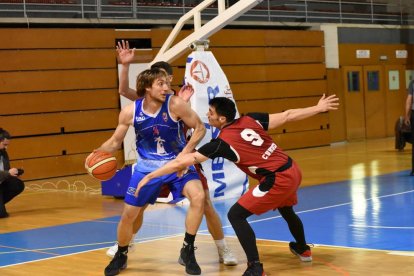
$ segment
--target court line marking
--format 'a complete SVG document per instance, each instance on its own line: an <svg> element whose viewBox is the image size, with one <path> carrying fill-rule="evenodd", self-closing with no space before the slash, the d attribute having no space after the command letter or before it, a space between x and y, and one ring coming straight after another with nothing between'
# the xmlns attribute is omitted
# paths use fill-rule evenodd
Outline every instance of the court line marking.
<svg viewBox="0 0 414 276"><path fill-rule="evenodd" d="M24 264L37 262L41 261L54 259L69 256L83 253L90 252L107 248L105 245L105 247L97 248L83 251L66 254L61 255L52 257L48 257L40 259L23 262L11 264L9 265L0 266L0 268L2 268L14 266ZM156 238L145 240L144 240L139 243L145 243L160 240L177 237L182 236L181 232L180 234L176 234L167 236L160 236ZM34 251L32 250L26 250L29 251ZM111 243L111 244L115 242L116 241L112 242ZM67 247L71 247L73 246L69 246Z"/></svg>
<svg viewBox="0 0 414 276"><path fill-rule="evenodd" d="M119 220L115 221L103 220L100 219L96 220L91 220L90 222L106 223L113 224L118 224L119 222ZM163 227L167 227L171 229L176 229L180 230L185 231L185 225L181 226L169 225L163 224ZM145 226L152 227L157 227L161 226L159 224L149 223L145 223ZM205 230L199 230L202 231L207 231Z"/></svg>
<svg viewBox="0 0 414 276"><path fill-rule="evenodd" d="M403 227L384 226L378 226L368 225L364 225L350 224L349 226L355 227L358 228L367 228L384 229L395 229L410 230L414 229L414 227L413 226Z"/></svg>
<svg viewBox="0 0 414 276"><path fill-rule="evenodd" d="M339 207L353 204L353 202L346 202L348 203L343 203L334 205L326 206L318 208L300 211L295 212L298 214L302 213L306 213L316 211L322 210ZM365 199L366 201L370 201L374 199L376 199L390 197L405 194L414 192L414 190L410 190L408 191L397 193L375 197ZM259 222L270 220L276 218L281 218L280 214L279 216L274 216L266 218L253 220L249 220L250 223L254 223Z"/></svg>
<svg viewBox="0 0 414 276"><path fill-rule="evenodd" d="M115 241L111 241L96 243L81 244L64 246L56 247L45 248L29 249L28 249L6 246L0 244L0 248L12 248L19 249L15 251L1 252L0 251L0 255L5 254L9 254L23 252L31 252L31 251L39 253L46 253L44 252L38 252L36 251L49 250L53 250L71 248L81 247L88 246L105 245L105 247L94 249L95 250L106 248L107 245L111 245L117 242L115 239ZM161 235L154 238L142 238L136 239L135 238L134 243L145 243L151 241L153 241L176 236L183 235L181 234L174 234L173 236L171 235ZM52 254L57 254L55 253L49 253ZM79 253L83 252L82 250L81 252L77 252Z"/></svg>
<svg viewBox="0 0 414 276"><path fill-rule="evenodd" d="M326 249L332 248L348 250L373 251L380 252L381 252L392 255L413 256L414 256L414 252L412 251L393 251L381 249L364 248L358 247L341 246L337 245L317 244L313 244L314 249L315 248ZM273 242L285 243L287 244L290 242L288 241L281 240L261 239L256 239L260 241ZM260 244L259 247L274 246L272 245L266 245Z"/></svg>
<svg viewBox="0 0 414 276"><path fill-rule="evenodd" d="M0 252L0 254L4 254L20 252L25 252L38 253L50 255L58 255L60 254L49 252L42 251L47 249L27 249L15 247L8 246L2 245L0 245L1 248L17 249L17 251L4 252Z"/></svg>
<svg viewBox="0 0 414 276"><path fill-rule="evenodd" d="M414 252L412 251L392 251L387 253L390 255L392 255L405 256L414 257Z"/></svg>
<svg viewBox="0 0 414 276"><path fill-rule="evenodd" d="M52 259L67 256L88 252L98 250L105 248L106 247L101 247L103 248L98 248L89 250L66 254L53 257L46 258L13 264L4 266L0 266L0 268L12 266L40 261ZM343 203L329 206L296 212L297 213L304 213L322 210L332 208L344 206L349 205L354 203L352 202L346 202L348 203ZM413 190L381 196L369 198L365 199L368 201L375 199L383 198L410 193L414 192L414 190ZM153 238L146 240L141 242L148 242L165 239L173 237L182 236L182 234L175 234L177 235L164 236ZM388 252L390 254L394 252L390 251L373 249L359 248L351 247L337 246L327 245L325 246L332 247L355 249L368 250ZM251 223L254 223L264 221L266 221L277 218L281 218L281 216L275 216L267 218L248 221ZM223 226L223 228L228 228L232 225L226 225L228 226ZM203 230L199 232L205 232L209 230ZM265 240L267 239L257 239L260 240ZM67 246L70 247L77 247L75 246ZM269 241L276 241L274 240L267 240ZM29 251L35 251L33 250L26 250ZM85 246L83 245L77 245L80 246ZM285 242L287 241L282 241Z"/></svg>

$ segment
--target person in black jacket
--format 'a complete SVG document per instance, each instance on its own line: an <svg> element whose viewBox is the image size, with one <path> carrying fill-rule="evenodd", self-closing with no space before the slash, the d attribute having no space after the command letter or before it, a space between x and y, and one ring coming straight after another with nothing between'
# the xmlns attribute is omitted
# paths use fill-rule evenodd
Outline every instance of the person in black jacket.
<svg viewBox="0 0 414 276"><path fill-rule="evenodd" d="M5 208L5 204L11 201L15 197L21 193L24 189L24 182L18 176L22 173L16 168L10 168L9 157L6 150L10 142L11 137L9 133L4 129L0 128L0 218L5 218L9 216Z"/></svg>

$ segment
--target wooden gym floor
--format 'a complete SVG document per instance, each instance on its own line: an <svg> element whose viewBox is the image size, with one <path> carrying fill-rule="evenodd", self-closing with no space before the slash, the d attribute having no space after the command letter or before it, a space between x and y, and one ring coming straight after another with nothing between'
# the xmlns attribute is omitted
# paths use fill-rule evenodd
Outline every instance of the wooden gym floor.
<svg viewBox="0 0 414 276"><path fill-rule="evenodd" d="M406 275L414 272L414 177L408 176L411 162L411 144L402 152L394 151L394 138L335 144L330 146L289 151L290 156L298 162L303 171L303 184L299 194L299 203L295 209L303 220L308 242L315 244L312 263L302 263L289 252L287 244L292 239L285 224L277 212L271 212L259 217L251 217L251 223L257 234L259 250L267 275ZM123 201L100 195L100 183L83 174L82 176L28 182L25 192L6 206L11 216L0 220L0 275L103 275L103 271L109 260L105 253L107 247L113 244L116 237L116 226L123 207ZM136 251L129 253L128 269L120 275L185 275L184 268L177 263L178 253L183 240L185 206L172 206L164 204L157 204L147 209L142 230L137 237ZM196 242L196 255L204 275L241 275L246 267L244 254L226 218L226 213L234 200L215 202L215 207L222 218L224 230L229 244L238 257L239 266L227 267L218 263L215 246L203 221Z"/></svg>

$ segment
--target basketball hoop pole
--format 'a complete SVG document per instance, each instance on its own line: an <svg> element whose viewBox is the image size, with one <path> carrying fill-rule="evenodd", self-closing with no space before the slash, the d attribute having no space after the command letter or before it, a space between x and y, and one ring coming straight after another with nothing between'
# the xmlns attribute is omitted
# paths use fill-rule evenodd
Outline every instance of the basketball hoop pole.
<svg viewBox="0 0 414 276"><path fill-rule="evenodd" d="M189 46L199 40L205 40L215 33L250 9L263 1L264 0L240 0L225 10L224 0L218 0L218 15L202 26L201 25L201 12L215 2L217 0L205 0L181 17L159 51L155 58L150 64L151 65L158 61L165 61L170 63L185 53ZM173 46L171 46L184 25L184 24L193 18L194 21L194 32Z"/></svg>

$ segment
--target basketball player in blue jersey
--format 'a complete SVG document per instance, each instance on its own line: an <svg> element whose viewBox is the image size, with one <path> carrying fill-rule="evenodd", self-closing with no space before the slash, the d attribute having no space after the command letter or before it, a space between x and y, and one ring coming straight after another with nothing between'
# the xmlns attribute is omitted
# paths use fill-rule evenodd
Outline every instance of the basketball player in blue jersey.
<svg viewBox="0 0 414 276"><path fill-rule="evenodd" d="M217 248L219 258L219 262L229 266L233 265L237 265L237 259L232 252L225 240L221 222L219 217L212 204L209 194L207 181L202 173L199 175L201 180L205 194L204 211L209 232L211 233ZM139 98L136 90L129 87L129 64L134 60L135 56L134 49L130 49L127 41L118 42L117 50L121 66L121 70L119 86L119 93L123 96L133 101L138 100ZM165 62L157 62L150 67L153 68L157 67L164 69L167 74L167 81L170 86L173 76L173 72L171 66ZM137 218L134 223L133 235L128 249L131 251L135 249L134 243L134 237L142 225L143 219L143 211ZM176 94L181 98L188 102L194 91L189 87L185 86ZM113 257L117 251L119 245L115 244L107 250L106 254L111 257Z"/></svg>
<svg viewBox="0 0 414 276"><path fill-rule="evenodd" d="M176 173L153 180L136 198L134 195L137 184L145 175L162 166L179 155L192 152L206 132L204 125L198 116L185 101L178 97L169 94L169 88L165 71L158 68L142 71L137 78L137 93L139 99L123 108L120 113L118 125L112 137L101 145L97 150L113 153L120 149L124 138L130 125L134 126L135 130L137 151L139 155L125 198L125 206L117 229L118 243L118 250L110 263L105 269L105 276L116 275L127 266L127 260L128 246L133 233L133 225L138 216L141 216L148 204L154 204L163 184L168 184L175 198L183 196L189 199L190 203L185 222L186 230L184 241L179 260L180 264L185 265L186 272L191 275L201 275L201 270L196 260L194 252L194 240L203 216L205 195L198 175L194 167L190 167L186 172L182 172L180 178ZM186 143L182 128L184 124L195 130L190 140Z"/></svg>

